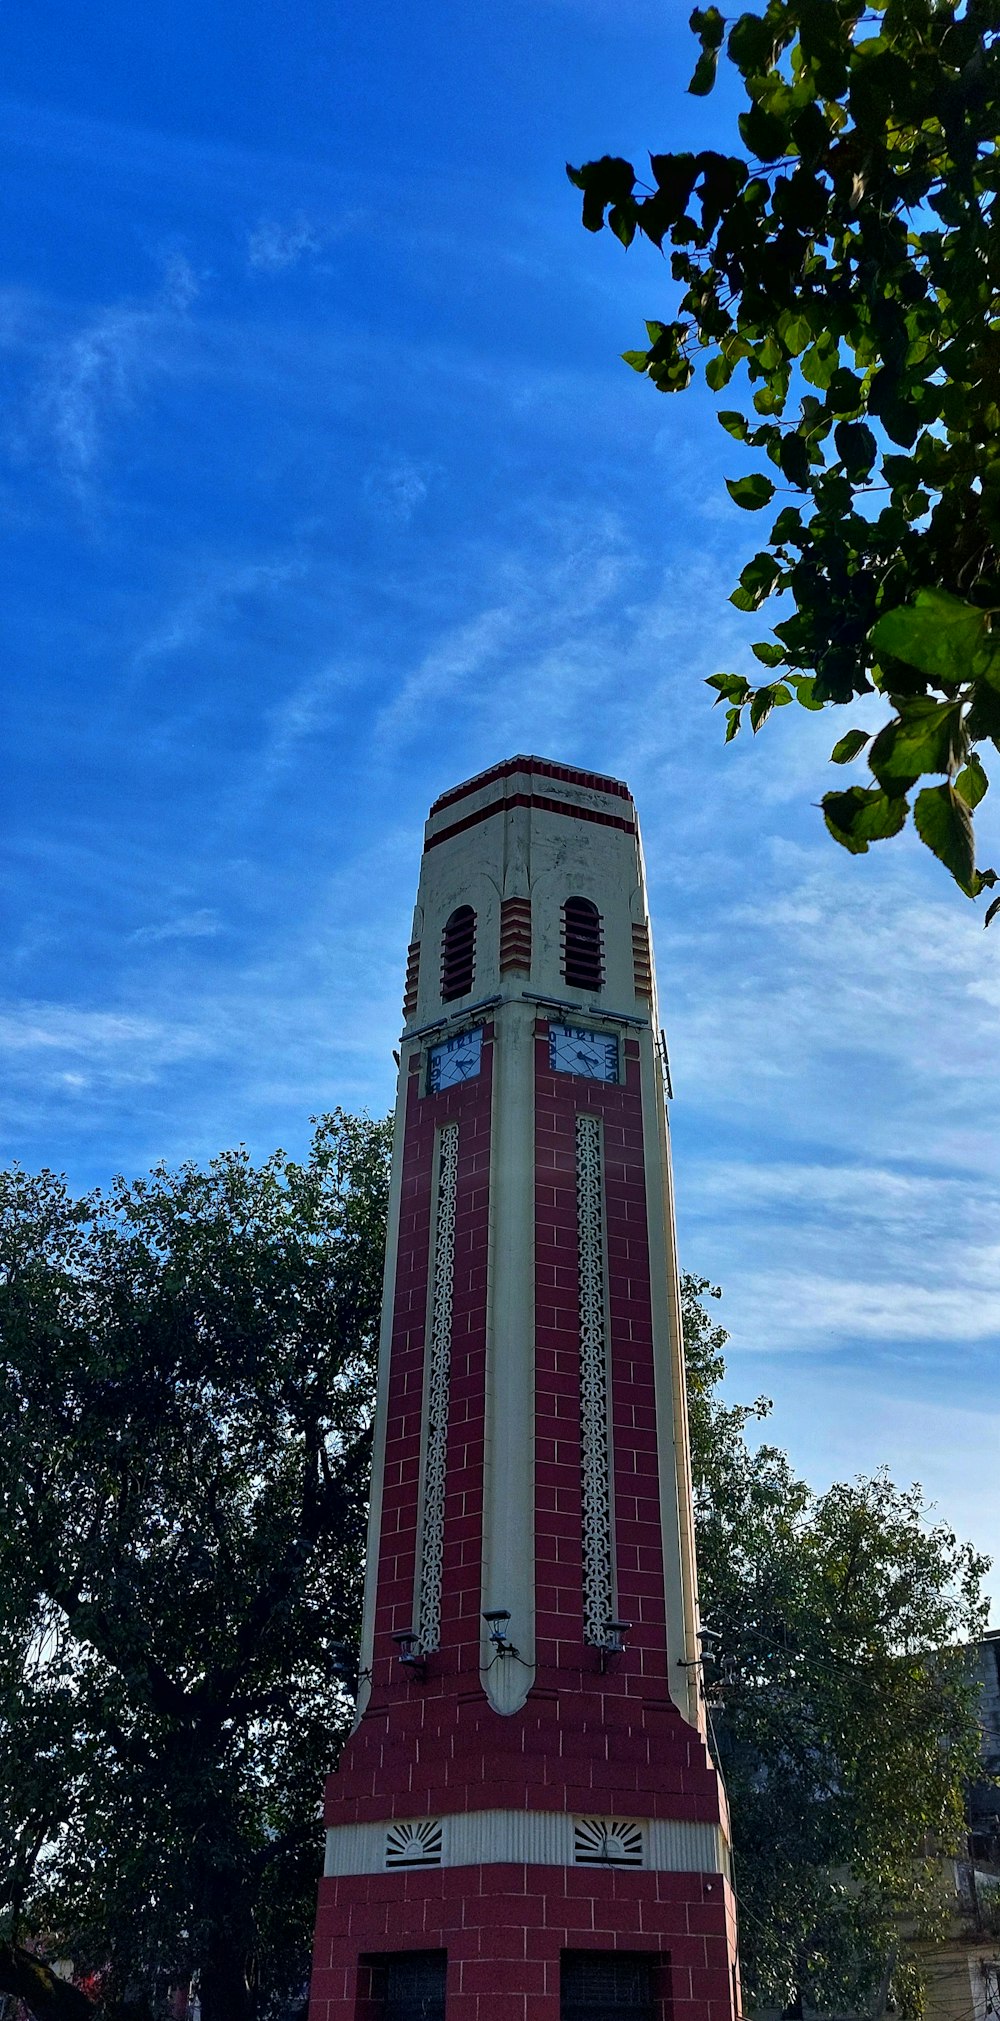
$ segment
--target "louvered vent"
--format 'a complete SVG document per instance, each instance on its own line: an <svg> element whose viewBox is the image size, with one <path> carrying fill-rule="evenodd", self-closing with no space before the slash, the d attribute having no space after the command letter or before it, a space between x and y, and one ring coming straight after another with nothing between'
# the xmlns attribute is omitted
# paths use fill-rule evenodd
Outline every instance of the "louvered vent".
<svg viewBox="0 0 1000 2021"><path fill-rule="evenodd" d="M575 896L566 900L563 909L563 977L570 986L590 991L599 991L603 983L602 920L596 905L586 898Z"/></svg>
<svg viewBox="0 0 1000 2021"><path fill-rule="evenodd" d="M475 961L476 915L471 906L461 906L452 913L445 925L442 941L441 995L443 1001L450 1001L469 992L473 984Z"/></svg>
<svg viewBox="0 0 1000 2021"><path fill-rule="evenodd" d="M420 940L410 943L408 950L403 1005L403 1019L410 1017L416 1009L419 983Z"/></svg>
<svg viewBox="0 0 1000 2021"><path fill-rule="evenodd" d="M581 1816L574 1821L574 1860L576 1864L590 1866L642 1866L644 1862L642 1829L637 1822Z"/></svg>
<svg viewBox="0 0 1000 2021"><path fill-rule="evenodd" d="M500 972L529 972L531 964L531 902L529 898L506 898L501 903Z"/></svg>
<svg viewBox="0 0 1000 2021"><path fill-rule="evenodd" d="M391 1869L441 1866L442 1862L443 1830L440 1819L428 1819L413 1823L407 1822L389 1827L386 1842L386 1868Z"/></svg>
<svg viewBox="0 0 1000 2021"><path fill-rule="evenodd" d="M651 1001L652 995L652 966L648 926L644 923L632 923L632 938L634 981L635 995Z"/></svg>

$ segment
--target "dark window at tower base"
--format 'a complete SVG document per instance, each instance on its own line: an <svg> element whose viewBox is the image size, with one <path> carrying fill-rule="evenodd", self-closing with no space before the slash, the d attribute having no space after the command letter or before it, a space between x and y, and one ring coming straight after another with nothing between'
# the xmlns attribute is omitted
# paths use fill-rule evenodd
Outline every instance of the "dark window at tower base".
<svg viewBox="0 0 1000 2021"><path fill-rule="evenodd" d="M442 1950L397 1953L361 1959L359 1973L358 2021L445 2021L445 1993L447 1954Z"/></svg>
<svg viewBox="0 0 1000 2021"><path fill-rule="evenodd" d="M561 1972L560 2021L657 2021L661 2004L657 1997L658 1960L647 1955L590 1951L563 1953Z"/></svg>

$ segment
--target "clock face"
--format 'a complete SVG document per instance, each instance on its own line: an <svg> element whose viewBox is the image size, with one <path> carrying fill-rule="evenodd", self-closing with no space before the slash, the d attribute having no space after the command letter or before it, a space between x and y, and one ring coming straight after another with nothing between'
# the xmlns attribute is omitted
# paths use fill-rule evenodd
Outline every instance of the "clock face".
<svg viewBox="0 0 1000 2021"><path fill-rule="evenodd" d="M575 1074L592 1080L615 1083L619 1080L618 1040L615 1036L602 1032L569 1026L550 1025L549 1038L550 1067L555 1071Z"/></svg>
<svg viewBox="0 0 1000 2021"><path fill-rule="evenodd" d="M438 1093L471 1079L480 1073L483 1029L480 1025L466 1030L430 1048L428 1070L428 1092Z"/></svg>

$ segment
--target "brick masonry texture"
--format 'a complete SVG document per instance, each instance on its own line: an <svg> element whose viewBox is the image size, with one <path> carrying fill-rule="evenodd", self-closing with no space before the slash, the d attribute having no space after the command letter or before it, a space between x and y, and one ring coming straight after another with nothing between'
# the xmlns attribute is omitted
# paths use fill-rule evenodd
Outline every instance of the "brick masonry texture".
<svg viewBox="0 0 1000 2021"><path fill-rule="evenodd" d="M626 1949L647 1952L660 1963L664 1990L663 2009L672 2021L733 2021L733 1907L729 1889L718 1875L611 1872L598 1876L588 1870L498 1865L481 1868L343 1878L322 1882L312 1993L314 2021L367 2021L359 1995L366 1980L365 1960L392 1950L444 1948L448 1954L447 2021L559 2021L560 1960L562 1951Z"/></svg>
<svg viewBox="0 0 1000 2021"><path fill-rule="evenodd" d="M662 1542L640 1046L624 1035L620 1086L551 1071L547 1017L535 1020L535 1682L522 1709L505 1717L486 1698L479 1670L494 1029L486 1023L480 1075L438 1097L426 1093L423 1065L412 1066L407 1083L398 1247L393 1292L385 1466L370 1697L326 1790L325 1821L334 1826L497 1809L725 1823L725 1798L703 1737L671 1700ZM654 1958L661 2021L733 2021L738 2008L734 1901L723 1875L606 1868L495 1865L417 1869L323 1879L320 1888L310 2021L381 2021L374 1960L410 1949L447 1952L447 2021L559 2021L560 1958L565 1950L639 1950ZM611 1446L617 1615L632 1624L624 1653L607 1661L584 1641L579 1276L576 1182L576 1117L597 1114L602 1124L610 1354ZM392 1636L413 1625L436 1132L455 1121L459 1134L440 1648L429 1656L423 1676L401 1666ZM531 907L517 898L501 914L506 966L526 966L531 954ZM532 761L528 769L614 795L622 811L585 817L624 827L632 808L626 788L602 778ZM436 802L436 812L527 767L516 759ZM637 984L649 986L649 940L643 926L633 933Z"/></svg>

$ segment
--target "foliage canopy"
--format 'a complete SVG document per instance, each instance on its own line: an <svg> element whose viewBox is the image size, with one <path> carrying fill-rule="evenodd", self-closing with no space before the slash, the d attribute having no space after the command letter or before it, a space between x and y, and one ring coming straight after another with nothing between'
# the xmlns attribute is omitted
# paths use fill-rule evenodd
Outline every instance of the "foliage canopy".
<svg viewBox="0 0 1000 2021"><path fill-rule="evenodd" d="M1000 59L997 0L769 0L762 13L727 18L712 4L690 16L701 47L689 90L709 94L723 53L738 74L747 104L737 120L743 151L651 154L652 184L640 183L630 161L608 156L567 172L583 193L583 224L597 232L606 222L626 247L638 231L669 256L680 297L673 320L647 323L647 346L623 355L662 392L689 386L699 360L715 393L745 369L754 413L723 408L720 424L767 465L726 481L736 504L756 513L784 494L766 542L744 568L731 602L746 612L785 598L773 635L752 647L767 676L756 685L736 673L712 676L732 739L746 714L755 733L780 704L816 709L878 692L888 707L880 730L851 729L833 746L833 762L847 765L865 753L870 781L826 793L822 807L829 832L854 854L902 829L912 800L916 831L970 897L996 882L994 870L976 868L973 814L988 785L980 747L1000 738L1000 378Z"/></svg>
<svg viewBox="0 0 1000 2021"><path fill-rule="evenodd" d="M33 1956L30 1942L71 1957L108 2021L150 2016L167 1990L198 1974L205 2021L287 2016L308 1955L321 1836L316 1800L345 1724L361 1595L368 1454L387 1189L387 1130L338 1114L319 1124L307 1162L275 1156L256 1167L242 1151L76 1200L53 1175L0 1174L0 1378L5 1428L0 1474L0 1989L23 1999L38 2021L85 2021L88 2003ZM950 1848L961 1826L963 1780L977 1760L973 1691L958 1644L979 1632L981 1560L883 1477L814 1496L772 1446L750 1447L746 1429L768 1406L726 1406L717 1395L725 1337L701 1303L707 1284L687 1278L684 1299L702 1598L716 1661L705 1669L733 1815L745 1969L751 1999L770 2006L798 1991L821 2005L855 2003L884 1978L900 1910L932 1929L936 1863L922 1854ZM897 1994L907 1995L909 1963L892 1965Z"/></svg>
<svg viewBox="0 0 1000 2021"><path fill-rule="evenodd" d="M131 2002L140 2012L198 1974L204 2021L243 2021L275 2010L307 1971L320 1844L319 1791L349 1717L350 1657L361 1601L375 1343L381 1288L387 1173L385 1126L336 1114L318 1124L308 1160L298 1164L277 1153L257 1167L242 1150L75 1200L55 1175L0 1174L0 1792L0 1988L28 1998L39 2021L79 2021L72 1986L24 1987L33 1966L24 1940L45 1936L93 1977L105 2013Z"/></svg>

